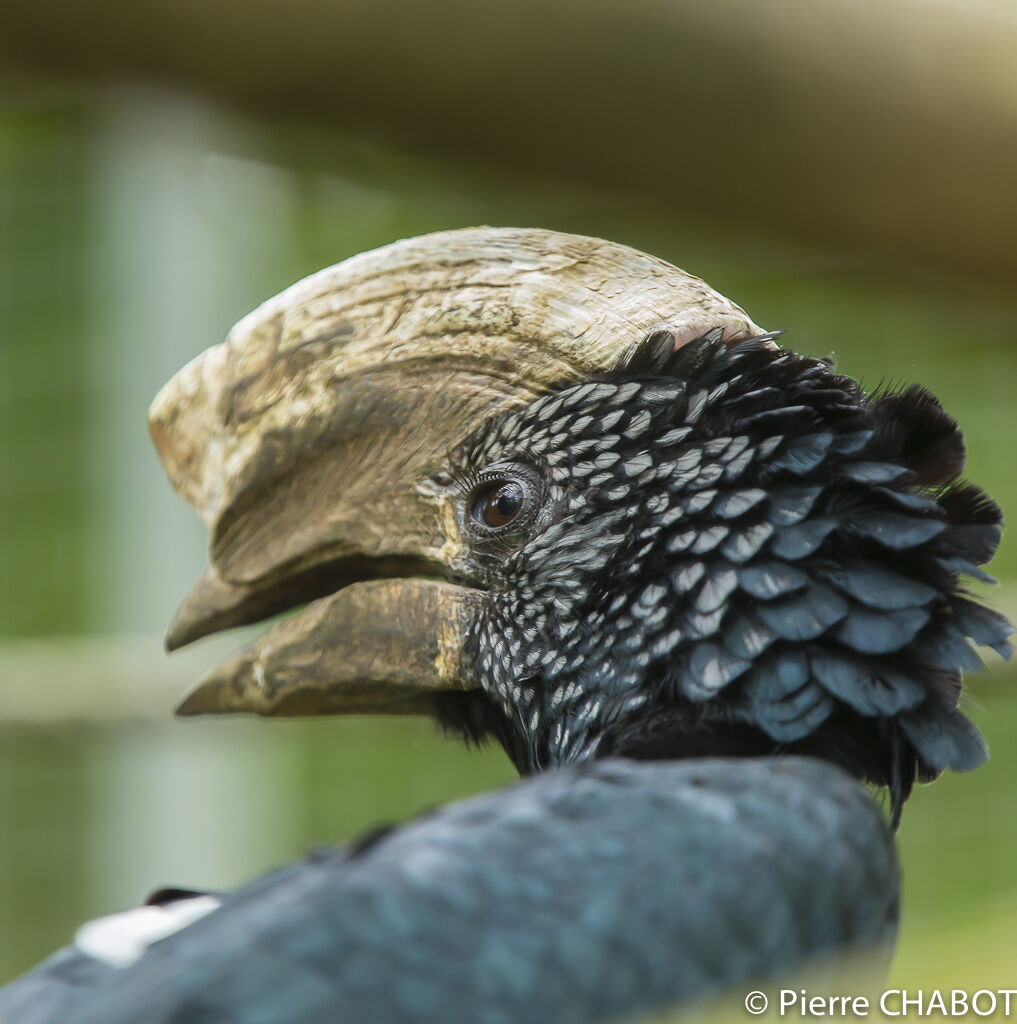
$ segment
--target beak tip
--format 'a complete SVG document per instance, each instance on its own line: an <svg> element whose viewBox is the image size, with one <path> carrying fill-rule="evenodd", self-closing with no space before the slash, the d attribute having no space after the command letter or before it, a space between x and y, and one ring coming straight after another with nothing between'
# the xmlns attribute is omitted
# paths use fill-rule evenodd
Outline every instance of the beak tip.
<svg viewBox="0 0 1017 1024"><path fill-rule="evenodd" d="M171 653L201 638L206 632L199 629L194 629L192 621L183 617L179 612L167 628L163 638L163 645L166 652Z"/></svg>
<svg viewBox="0 0 1017 1024"><path fill-rule="evenodd" d="M191 717L210 714L224 714L246 712L260 712L262 708L257 707L248 688L238 684L238 676L237 672L221 674L222 666L216 671L200 680L177 707L175 713L176 717Z"/></svg>
<svg viewBox="0 0 1017 1024"><path fill-rule="evenodd" d="M195 717L206 713L205 709L195 706L196 702L192 700L192 695L188 695L177 707L174 712L174 716L178 718L184 718Z"/></svg>
<svg viewBox="0 0 1017 1024"><path fill-rule="evenodd" d="M199 684L186 695L175 710L175 715L182 718L214 713L220 709L222 704L220 698L222 694L222 687L216 684L210 685L204 682Z"/></svg>
<svg viewBox="0 0 1017 1024"><path fill-rule="evenodd" d="M253 621L263 616L266 610L259 605L252 611L250 593L243 587L234 586L221 580L214 568L210 566L203 573L176 611L165 633L164 644L166 651L172 652L216 632Z"/></svg>

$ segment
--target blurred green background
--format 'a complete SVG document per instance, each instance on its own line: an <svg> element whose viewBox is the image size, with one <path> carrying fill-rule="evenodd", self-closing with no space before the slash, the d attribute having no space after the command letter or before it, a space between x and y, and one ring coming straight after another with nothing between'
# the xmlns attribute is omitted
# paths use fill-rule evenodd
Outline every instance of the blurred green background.
<svg viewBox="0 0 1017 1024"><path fill-rule="evenodd" d="M980 177L974 122L990 114L989 135L1004 122L979 106L952 151L956 196L866 158L832 172L807 157L840 129L877 145L893 134L872 89L893 88L877 74L831 83L817 58L806 84L791 76L781 93L733 90L712 118L717 135L680 146L696 175L671 164L672 183L627 172L614 106L569 169L560 138L545 174L530 151L556 107L519 83L521 112L495 106L490 116L513 126L498 151L489 125L472 122L423 140L412 102L401 115L358 94L359 117L348 116L350 96L301 108L299 87L273 107L259 90L237 90L170 59L125 68L116 54L79 68L58 47L0 85L0 292L0 982L69 940L80 920L132 904L160 885L229 886L309 848L513 778L500 751L467 752L418 721L173 722L170 711L190 680L238 639L217 639L170 659L161 650L159 633L205 562L203 528L166 485L145 433L145 409L161 383L255 305L308 272L400 237L468 224L531 225L604 236L653 252L703 277L800 351L827 356L868 385L916 379L933 389L966 429L970 475L1017 515L1013 438L1017 425L1017 299L1013 287L1012 197ZM993 659L988 674L970 680L969 710L990 741L992 761L972 776L945 778L913 796L903 823L904 925L894 973L909 984L1013 986L1017 946L1017 815L1013 814L1017 737L1016 674ZM1017 613L1017 545L1003 543L991 603ZM450 94L454 67L400 69L408 94ZM681 105L659 96L650 106L680 141ZM804 119L811 87L842 98L814 122ZM725 131L736 118L762 124L753 147L739 146ZM610 20L600 4L602 69L612 69ZM941 126L931 113L914 131L936 152ZM566 88L583 93L582 67L563 58ZM695 37L718 47L738 26L717 25ZM32 63L28 44L13 57L0 46L0 66ZM637 90L618 70L619 106ZM628 165L653 161L651 138ZM739 181L754 183L750 202L730 190ZM22 10L24 39L42 31ZM261 82L256 52L244 80ZM908 112L898 89L884 106ZM725 165L712 185L703 161ZM1004 160L1010 138L987 150ZM951 232L958 238L956 266L947 248ZM464 158L476 128L476 160Z"/></svg>

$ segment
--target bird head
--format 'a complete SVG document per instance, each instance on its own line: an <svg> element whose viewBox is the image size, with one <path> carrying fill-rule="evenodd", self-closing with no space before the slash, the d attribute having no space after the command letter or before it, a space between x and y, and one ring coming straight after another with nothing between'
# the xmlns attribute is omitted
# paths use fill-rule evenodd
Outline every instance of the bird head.
<svg viewBox="0 0 1017 1024"><path fill-rule="evenodd" d="M1001 511L982 491L958 481L965 453L959 427L924 389L868 394L829 364L784 350L735 305L675 267L612 243L540 231L473 229L411 239L349 260L294 286L239 323L225 343L201 355L162 389L149 414L153 437L175 488L202 513L211 530L211 564L170 627L168 646L305 605L209 673L180 707L183 714L249 711L261 714L428 713L472 742L494 737L524 773L609 755L650 758L795 752L821 756L891 790L896 814L915 780L982 763L985 743L958 707L962 672L981 665L969 641L1009 653L1010 624L962 592L965 577L980 578L1000 539Z"/></svg>

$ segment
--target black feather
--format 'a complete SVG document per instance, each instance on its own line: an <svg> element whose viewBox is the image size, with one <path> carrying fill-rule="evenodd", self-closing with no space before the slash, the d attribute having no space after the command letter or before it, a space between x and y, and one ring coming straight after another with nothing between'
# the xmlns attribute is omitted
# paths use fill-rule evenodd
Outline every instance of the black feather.
<svg viewBox="0 0 1017 1024"><path fill-rule="evenodd" d="M846 616L849 611L848 603L830 588L817 584L804 594L761 605L757 610L758 617L778 636L789 641L813 640Z"/></svg>
<svg viewBox="0 0 1017 1024"><path fill-rule="evenodd" d="M813 674L832 695L842 700L865 716L891 716L915 707L923 701L927 693L925 688L917 679L892 669L841 653L833 654L826 650L815 650L810 656L810 665Z"/></svg>
<svg viewBox="0 0 1017 1024"><path fill-rule="evenodd" d="M796 561L813 554L819 547L829 534L842 525L837 518L830 517L820 517L810 519L793 526L784 527L777 532L770 546L771 552L786 560Z"/></svg>
<svg viewBox="0 0 1017 1024"><path fill-rule="evenodd" d="M838 627L835 635L839 642L859 653L873 655L894 653L906 647L929 621L930 613L922 608L906 608L898 611L878 612L854 607Z"/></svg>
<svg viewBox="0 0 1017 1024"><path fill-rule="evenodd" d="M770 507L770 517L775 526L790 526L799 523L809 514L817 500L824 490L824 486L819 484L814 485L774 487L771 492Z"/></svg>
<svg viewBox="0 0 1017 1024"><path fill-rule="evenodd" d="M1007 641L1017 630L1001 615L969 599L957 596L953 598L950 603L960 629L966 637L970 637L978 646L991 646L1004 657L1008 657L1012 647Z"/></svg>
<svg viewBox="0 0 1017 1024"><path fill-rule="evenodd" d="M901 727L919 754L921 778L932 778L948 768L957 771L969 771L983 764L989 755L984 739L972 723L960 712L930 697L920 708L900 716Z"/></svg>
<svg viewBox="0 0 1017 1024"><path fill-rule="evenodd" d="M673 333L667 330L659 330L649 334L636 346L620 360L615 370L617 374L648 375L659 373L675 350L676 339Z"/></svg>
<svg viewBox="0 0 1017 1024"><path fill-rule="evenodd" d="M876 509L853 517L848 525L851 532L878 542L881 546L897 550L911 549L925 543L945 530L947 524L940 519L926 518L922 519L907 514Z"/></svg>
<svg viewBox="0 0 1017 1024"><path fill-rule="evenodd" d="M911 579L873 564L862 563L829 570L823 574L840 589L868 607L889 611L922 607L931 603L939 595L935 588L919 580Z"/></svg>
<svg viewBox="0 0 1017 1024"><path fill-rule="evenodd" d="M804 475L816 469L823 461L833 441L833 434L823 432L800 437L785 445L780 454L769 463L770 472L784 470L796 476Z"/></svg>
<svg viewBox="0 0 1017 1024"><path fill-rule="evenodd" d="M949 483L962 472L965 462L965 449L962 435L955 420L946 413L935 396L920 386L912 386L902 393L884 395L873 403L872 412L875 425L874 449L884 452L886 458L900 462L909 467L914 476L913 482L916 487L934 487Z"/></svg>
<svg viewBox="0 0 1017 1024"><path fill-rule="evenodd" d="M472 739L493 734L526 771L605 753L666 757L790 750L828 758L890 790L895 816L918 771L927 778L942 764L973 762L972 740L956 722L960 674L981 665L968 640L1009 653L1009 625L961 593L962 575L982 579L1000 538L1001 511L981 490L954 479L964 462L961 432L935 399L921 388L870 396L824 361L800 357L761 339L727 345L718 330L675 350L668 335L649 335L603 379L604 386L570 385L523 410L481 426L458 455L454 470L471 479L493 462L519 461L548 480L549 505L511 545L468 553L479 561L490 602L477 632L479 692L441 700L443 718Z"/></svg>

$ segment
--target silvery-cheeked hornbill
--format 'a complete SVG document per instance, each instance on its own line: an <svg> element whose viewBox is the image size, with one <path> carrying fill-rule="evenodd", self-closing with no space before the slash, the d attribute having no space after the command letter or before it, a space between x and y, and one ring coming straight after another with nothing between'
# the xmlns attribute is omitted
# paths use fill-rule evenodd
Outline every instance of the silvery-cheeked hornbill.
<svg viewBox="0 0 1017 1024"><path fill-rule="evenodd" d="M303 281L261 307L167 384L150 411L151 433L173 484L211 527L211 565L170 626L169 647L307 604L205 677L180 713L427 713L471 743L494 738L526 779L510 789L444 808L347 848L321 852L224 896L163 893L150 907L84 925L74 944L0 994L3 1022L556 1022L608 1021L666 1008L852 951L888 951L897 922L897 868L891 830L915 780L978 766L987 755L980 735L958 709L962 671L980 666L969 640L1009 655L1010 625L963 592L964 578L981 579L1000 538L1001 511L981 490L959 481L965 455L959 427L921 387L867 394L824 361L795 355L700 280L621 245L544 231L471 229L411 239L346 261ZM887 787L890 825L862 784Z"/></svg>

